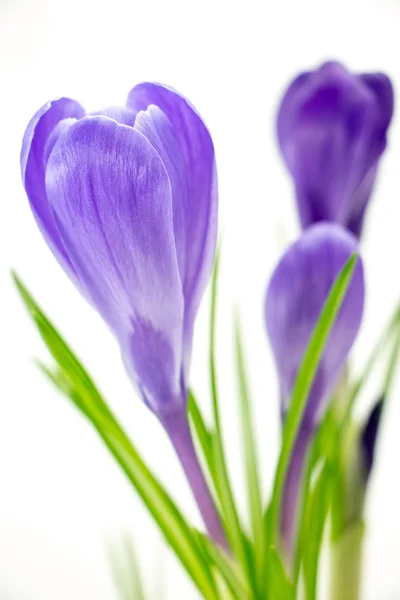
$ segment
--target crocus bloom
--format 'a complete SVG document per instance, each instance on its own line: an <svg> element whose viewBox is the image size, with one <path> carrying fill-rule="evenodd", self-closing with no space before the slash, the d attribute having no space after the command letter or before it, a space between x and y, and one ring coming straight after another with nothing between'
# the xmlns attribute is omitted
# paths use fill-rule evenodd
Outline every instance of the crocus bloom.
<svg viewBox="0 0 400 600"><path fill-rule="evenodd" d="M313 71L300 74L290 85L281 102L277 122L278 140L283 157L294 181L298 208L303 229L320 220L332 221L341 224L360 237L366 208L376 179L379 160L386 146L386 136L393 112L393 89L388 77L381 73L353 75L338 63L330 62Z"/></svg>
<svg viewBox="0 0 400 600"><path fill-rule="evenodd" d="M266 295L265 314L267 330L278 372L283 406L282 413L286 412L290 402L293 386L308 343L330 290L337 276L353 252L357 250L357 238L339 226L331 223L320 223L309 228L302 235L286 252L273 273ZM325 348L308 400L303 421L289 470L283 502L282 533L287 552L291 551L295 529L297 497L304 460L310 439L323 414L359 329L363 312L364 290L362 259L358 259L350 284Z"/></svg>
<svg viewBox="0 0 400 600"><path fill-rule="evenodd" d="M29 124L23 142L21 160L22 177L32 210L44 237L56 257L76 286L102 316L118 340L124 361L145 402L158 416L166 428L179 454L210 531L217 539L223 535L213 513L213 506L196 461L186 420L186 402L194 319L212 268L217 232L217 186L214 151L210 135L199 115L186 99L168 87L143 82L129 93L126 107L112 108L88 115L77 101L62 98L49 103L39 110Z"/></svg>

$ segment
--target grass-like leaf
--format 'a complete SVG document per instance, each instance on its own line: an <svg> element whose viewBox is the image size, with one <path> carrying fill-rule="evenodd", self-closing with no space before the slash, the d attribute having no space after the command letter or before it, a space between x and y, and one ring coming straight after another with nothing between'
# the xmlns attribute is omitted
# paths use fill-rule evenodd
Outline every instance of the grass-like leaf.
<svg viewBox="0 0 400 600"><path fill-rule="evenodd" d="M269 563L268 574L269 578L268 585L268 600L295 600L296 592L294 585L288 579L279 555L275 547L271 546L268 550L268 565Z"/></svg>
<svg viewBox="0 0 400 600"><path fill-rule="evenodd" d="M234 600L249 600L252 596L252 592L248 586L246 579L240 576L240 572L231 559L221 549L216 546L205 536L199 533L199 538L210 563L214 565L218 572L225 582L229 590L231 595Z"/></svg>
<svg viewBox="0 0 400 600"><path fill-rule="evenodd" d="M332 489L332 474L337 465L338 428L336 420L332 410L329 408L311 444L306 460L306 464L302 481L299 534L296 547L295 566L295 581L298 581L301 565L310 571L310 567L305 567L304 563L307 559L309 546L317 548L316 561L318 561L321 540L317 536L310 545L310 523L313 518L312 514L317 508L316 498L325 498L322 488L324 481L329 486L329 494ZM324 523L319 522L321 515L317 513L314 531L317 526L323 527ZM314 483L315 475L319 483ZM320 474L323 468L324 475ZM330 477L326 477L329 471ZM325 520L327 515L325 512Z"/></svg>
<svg viewBox="0 0 400 600"><path fill-rule="evenodd" d="M384 403L386 403L386 399L390 396L391 390L393 385L399 358L400 348L400 327L398 327L391 354L390 355L387 368L385 375L383 387L383 391L382 396L384 400Z"/></svg>
<svg viewBox="0 0 400 600"><path fill-rule="evenodd" d="M135 549L129 537L124 536L120 544L108 543L108 555L112 573L116 588L118 592L120 600L146 600L146 596L140 571L138 560Z"/></svg>
<svg viewBox="0 0 400 600"><path fill-rule="evenodd" d="M213 436L213 457L215 468L215 478L217 490L223 514L226 527L226 532L233 551L248 577L251 578L251 564L244 540L244 538L229 479L223 446L222 433L220 419L219 404L216 373L215 350L215 332L217 297L218 278L219 270L219 256L217 252L212 280L211 305L210 346L210 377L215 434Z"/></svg>
<svg viewBox="0 0 400 600"><path fill-rule="evenodd" d="M280 506L285 479L294 445L301 423L310 390L312 386L324 349L351 280L358 256L357 254L353 254L346 263L336 279L327 298L306 350L295 381L292 397L284 428L282 444L275 475L271 505L271 522L274 541L279 545L279 534Z"/></svg>
<svg viewBox="0 0 400 600"><path fill-rule="evenodd" d="M18 277L14 273L14 279L22 298L42 337L58 366L54 369L44 368L47 374L62 393L67 395L91 422L106 445L142 499L184 567L205 598L212 600L217 600L213 578L195 535L172 499L143 462L139 454L115 418L84 368L29 293Z"/></svg>
<svg viewBox="0 0 400 600"><path fill-rule="evenodd" d="M317 584L318 564L323 538L325 523L327 518L331 495L331 475L329 463L325 463L322 468L313 487L308 497L302 535L304 541L302 557L306 600L316 600L317 596Z"/></svg>
<svg viewBox="0 0 400 600"><path fill-rule="evenodd" d="M261 595L265 588L266 566L266 554L267 542L263 516L263 506L261 494L261 488L258 467L257 453L255 441L254 429L252 423L250 404L250 397L246 375L245 365L242 347L240 328L238 319L236 319L235 326L236 359L240 405L241 426L243 434L243 439L246 475L247 477L247 492L250 512L252 531L252 535L254 546L254 559L256 574L256 581L258 593Z"/></svg>
<svg viewBox="0 0 400 600"><path fill-rule="evenodd" d="M398 306L391 317L381 334L373 349L361 374L350 390L345 421L346 421L350 418L354 404L359 395L364 388L378 360L387 349L388 345L392 342L393 336L397 334L400 329L400 306Z"/></svg>
<svg viewBox="0 0 400 600"><path fill-rule="evenodd" d="M199 407L192 390L190 389L188 399L188 414L203 455L210 476L214 485L215 485L215 466L212 452L213 440L212 442L213 434L207 427Z"/></svg>

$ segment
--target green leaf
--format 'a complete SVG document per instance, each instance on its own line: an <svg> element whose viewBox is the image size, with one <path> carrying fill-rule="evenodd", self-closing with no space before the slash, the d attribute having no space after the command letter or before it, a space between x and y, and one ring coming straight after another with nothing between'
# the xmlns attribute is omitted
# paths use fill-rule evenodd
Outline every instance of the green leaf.
<svg viewBox="0 0 400 600"><path fill-rule="evenodd" d="M337 449L339 444L338 439L338 426L332 409L329 407L314 437L306 459L306 466L301 486L302 487L301 494L300 522L299 533L296 551L295 570L295 582L297 582L300 574L300 568L303 561L307 559L306 554L308 550L310 536L309 529L310 515L312 510L316 488L315 484L312 483L317 473L317 479L322 476L321 471L322 465L325 473L329 470L330 475L330 479L333 479L333 474L337 469L337 464L339 459ZM330 488L333 486L330 480ZM313 541L317 542L317 538Z"/></svg>
<svg viewBox="0 0 400 600"><path fill-rule="evenodd" d="M268 585L269 592L268 596L268 600L295 600L296 593L294 585L288 579L283 565L275 547L271 546L268 550L268 562L269 566L268 571L269 580Z"/></svg>
<svg viewBox="0 0 400 600"><path fill-rule="evenodd" d="M300 485L299 502L299 506L298 510L299 518L298 534L295 542L294 555L294 571L293 580L296 585L300 575L301 564L305 549L307 547L308 541L307 530L303 527L307 514L307 509L311 491L310 487L312 475L315 465L315 453L314 449L315 443L312 442L306 456L302 479Z"/></svg>
<svg viewBox="0 0 400 600"><path fill-rule="evenodd" d="M194 435L194 439L198 442L203 456L206 468L205 476L212 495L214 502L218 509L219 515L224 529L226 532L226 525L224 522L224 517L221 513L220 498L218 491L218 483L214 453L214 442L215 432L210 431L207 427L193 392L190 389L188 399L188 412Z"/></svg>
<svg viewBox="0 0 400 600"><path fill-rule="evenodd" d="M19 279L15 274L14 279L22 297L48 348L59 366L54 371L44 367L46 373L63 394L66 394L91 422L106 445L140 496L160 528L171 547L205 598L212 600L217 600L213 579L193 531L184 518L174 502L147 467L119 424L82 365L47 318Z"/></svg>
<svg viewBox="0 0 400 600"><path fill-rule="evenodd" d="M336 279L325 303L306 350L295 381L292 397L284 428L282 444L275 475L271 507L271 518L273 538L279 545L279 531L280 507L283 489L287 471L295 442L301 423L309 394L324 350L330 333L342 303L351 280L358 256L357 254L353 254L346 263Z"/></svg>
<svg viewBox="0 0 400 600"><path fill-rule="evenodd" d="M241 421L243 437L244 452L247 481L247 490L251 521L253 542L254 544L254 558L255 564L257 588L260 595L265 588L266 562L266 547L267 549L266 531L264 525L260 480L258 470L257 452L256 448L254 431L252 423L250 403L250 398L245 368L241 339L239 322L236 319L235 327L236 357Z"/></svg>
<svg viewBox="0 0 400 600"><path fill-rule="evenodd" d="M214 268L212 282L211 305L210 350L210 377L215 433L213 437L212 453L215 465L216 487L224 517L224 521L226 525L226 532L233 551L249 577L251 577L251 572L250 561L243 538L243 534L230 483L224 453L219 408L219 404L216 375L215 352L215 331L217 296L217 287L219 268L219 257L217 253Z"/></svg>
<svg viewBox="0 0 400 600"><path fill-rule="evenodd" d="M124 536L122 543L118 545L110 542L108 545L108 554L112 573L117 591L121 600L146 600L143 584L138 561L135 550L131 541L127 536Z"/></svg>
<svg viewBox="0 0 400 600"><path fill-rule="evenodd" d="M214 545L212 541L202 534L198 533L200 540L207 555L209 561L214 564L218 572L224 580L232 596L236 600L247 600L252 597L252 593L248 586L245 578L240 576L240 571L230 558L218 547Z"/></svg>
<svg viewBox="0 0 400 600"><path fill-rule="evenodd" d="M210 475L210 476L215 486L215 467L212 452L212 440L213 434L208 429L206 425L197 402L193 393L190 389L188 399L188 411L195 434L198 441Z"/></svg>
<svg viewBox="0 0 400 600"><path fill-rule="evenodd" d="M306 600L316 600L317 596L317 584L318 564L323 538L324 529L328 513L331 497L331 488L332 482L329 464L325 463L320 472L308 498L302 534L303 542L303 550L302 555L306 597Z"/></svg>
<svg viewBox="0 0 400 600"><path fill-rule="evenodd" d="M378 360L386 350L394 335L397 335L400 330L400 306L398 306L378 339L366 364L361 375L352 387L350 391L345 422L349 420L355 402L361 392L364 388Z"/></svg>
<svg viewBox="0 0 400 600"><path fill-rule="evenodd" d="M133 592L133 596L134 600L146 600L143 582L138 559L136 551L130 538L125 536L124 540L124 546L130 577L131 588Z"/></svg>
<svg viewBox="0 0 400 600"><path fill-rule="evenodd" d="M394 381L396 370L398 363L400 348L400 328L398 328L390 357L385 375L383 387L383 391L382 395L386 404L386 400L390 395Z"/></svg>

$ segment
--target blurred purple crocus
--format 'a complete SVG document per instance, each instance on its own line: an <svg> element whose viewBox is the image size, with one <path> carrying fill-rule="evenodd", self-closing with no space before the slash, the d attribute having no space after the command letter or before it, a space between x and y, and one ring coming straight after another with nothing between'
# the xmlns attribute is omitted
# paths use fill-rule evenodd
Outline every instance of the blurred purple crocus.
<svg viewBox="0 0 400 600"><path fill-rule="evenodd" d="M360 445L364 461L365 479L367 481L371 474L374 463L376 450L376 445L379 433L379 429L382 421L382 415L385 399L384 397L380 397L373 407L368 417L361 430L360 441Z"/></svg>
<svg viewBox="0 0 400 600"><path fill-rule="evenodd" d="M75 285L101 315L117 338L126 367L146 403L162 422L173 442L192 487L209 532L219 542L224 537L213 503L196 458L187 422L186 405L194 320L213 265L217 228L217 181L213 144L209 133L198 113L184 97L161 84L143 83L132 88L125 107L114 107L88 115L77 101L62 98L49 103L39 110L29 124L24 137L21 155L22 178L34 216L48 245Z"/></svg>
<svg viewBox="0 0 400 600"><path fill-rule="evenodd" d="M289 86L280 105L277 122L278 140L283 157L294 181L298 208L302 227L306 228L315 222L323 220L335 222L347 228L358 237L361 233L366 209L373 189L381 156L386 146L387 131L393 115L393 89L389 79L384 73L352 74L341 64L329 61L316 70L300 74Z"/></svg>
<svg viewBox="0 0 400 600"><path fill-rule="evenodd" d="M291 398L292 389L308 343L329 292L336 278L350 256L357 250L358 242L354 236L339 226L331 223L319 223L307 229L297 241L286 252L273 273L266 295L265 312L267 330L279 376L282 401L282 414L286 414ZM323 354L308 400L303 420L288 472L282 508L282 538L287 554L291 556L296 530L298 495L305 457L311 437L322 417L328 402L334 390L361 323L364 299L364 283L362 261L358 259L352 279Z"/></svg>

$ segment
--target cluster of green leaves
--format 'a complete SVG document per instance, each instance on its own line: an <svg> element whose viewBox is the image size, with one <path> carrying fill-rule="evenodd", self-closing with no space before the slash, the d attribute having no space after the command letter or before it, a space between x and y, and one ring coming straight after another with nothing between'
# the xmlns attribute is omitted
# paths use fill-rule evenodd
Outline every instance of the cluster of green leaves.
<svg viewBox="0 0 400 600"><path fill-rule="evenodd" d="M287 470L295 441L301 423L307 400L326 342L352 277L357 257L352 256L338 277L325 304L306 351L294 387L292 400L283 432L282 444L275 475L272 498L267 511L261 493L254 433L251 421L250 398L238 320L235 327L236 339L236 357L239 395L243 436L243 450L247 479L247 491L251 528L250 538L239 518L227 472L221 432L215 361L215 332L218 259L215 266L212 288L210 363L214 424L213 428L207 428L194 397L190 397L189 410L214 489L234 559L239 568L247 587L247 596L235 580L231 580L231 591L237 600L249 598L275 600L293 600L296 595L296 580L288 576L279 551L280 504Z"/></svg>
<svg viewBox="0 0 400 600"><path fill-rule="evenodd" d="M355 403L366 385L379 360L386 357L387 363L379 396L381 402L385 405L390 395L394 380L395 368L398 362L400 347L400 306L395 312L374 348L362 373L355 382L339 386L337 393L342 397L334 398L314 439L309 454L303 482L302 502L296 560L295 575L296 582L302 570L306 600L317 600L318 565L328 514L331 518L331 538L334 545L346 540L349 534L357 536L356 544L361 545L364 529L363 501L368 483L368 475L364 470L362 450L359 438L366 423L358 423L354 416ZM351 516L347 514L349 501L346 480L348 476L360 478L352 484L358 499L351 498L353 509ZM358 472L348 472L349 466L358 460Z"/></svg>
<svg viewBox="0 0 400 600"><path fill-rule="evenodd" d="M148 508L167 541L204 598L211 600L295 600L300 573L304 573L307 600L315 599L318 560L325 523L332 495L331 490L336 480L338 459L332 450L332 442L346 424L344 420L340 428L329 413L309 453L304 485L295 569L288 569L281 555L279 532L281 498L287 470L310 390L326 343L350 282L358 256L354 254L344 267L332 287L306 351L294 387L292 400L285 424L270 503L266 506L261 490L251 413L251 405L238 318L235 322L238 392L243 430L243 449L247 480L247 493L251 527L248 532L238 512L227 468L227 458L222 436L215 353L215 332L217 297L218 259L213 274L210 340L210 378L213 414L213 424L206 424L193 392L189 394L188 411L196 443L202 454L207 477L225 530L231 552L225 552L191 526L175 502L148 468L83 366L19 279L14 276L19 292L55 362L50 368L38 362L39 367L60 391L70 399L92 424ZM140 600L144 595L139 576L134 575L132 596ZM353 387L349 406L353 403L364 382L364 377ZM344 418L349 419L350 409ZM400 335L396 345L398 351Z"/></svg>

